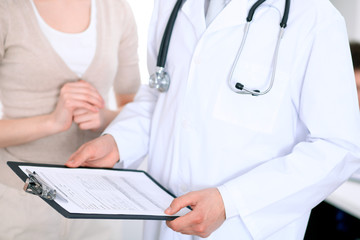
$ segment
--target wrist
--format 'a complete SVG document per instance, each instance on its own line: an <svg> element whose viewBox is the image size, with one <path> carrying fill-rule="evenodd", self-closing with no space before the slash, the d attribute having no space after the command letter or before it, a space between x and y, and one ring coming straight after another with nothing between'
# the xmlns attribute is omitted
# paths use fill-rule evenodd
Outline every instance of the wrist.
<svg viewBox="0 0 360 240"><path fill-rule="evenodd" d="M60 133L65 131L70 128L66 126L64 126L64 124L57 120L57 118L54 113L50 113L52 114L45 115L43 120L43 124L45 125L42 126L50 135Z"/></svg>
<svg viewBox="0 0 360 240"><path fill-rule="evenodd" d="M103 118L102 131L104 131L106 127L110 124L115 117L119 114L120 110L114 110L104 109Z"/></svg>

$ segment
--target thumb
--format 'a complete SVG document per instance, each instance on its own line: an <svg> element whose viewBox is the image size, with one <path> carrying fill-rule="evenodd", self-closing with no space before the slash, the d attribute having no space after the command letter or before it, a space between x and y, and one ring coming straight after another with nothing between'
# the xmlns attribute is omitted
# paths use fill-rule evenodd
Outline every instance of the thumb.
<svg viewBox="0 0 360 240"><path fill-rule="evenodd" d="M191 192L184 195L174 199L170 205L165 211L165 214L172 215L176 213L182 209L190 205L194 205L195 201L195 200L193 197L193 196L192 192Z"/></svg>
<svg viewBox="0 0 360 240"><path fill-rule="evenodd" d="M68 167L75 168L80 166L85 162L91 157L91 153L89 149L84 145L83 145L74 153L73 153L65 164Z"/></svg>

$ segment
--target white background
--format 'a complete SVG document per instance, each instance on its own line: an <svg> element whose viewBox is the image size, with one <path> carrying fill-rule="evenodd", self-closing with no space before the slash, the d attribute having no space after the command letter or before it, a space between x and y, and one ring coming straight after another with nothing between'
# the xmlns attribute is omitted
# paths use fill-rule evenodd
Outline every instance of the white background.
<svg viewBox="0 0 360 240"><path fill-rule="evenodd" d="M138 50L140 61L140 68L142 80L143 83L147 83L148 79L148 74L146 62L147 35L148 33L148 24L150 20L151 14L153 7L153 0L128 0L128 1L132 8L136 19L138 29L139 41L139 50Z"/></svg>
<svg viewBox="0 0 360 240"><path fill-rule="evenodd" d="M133 9L134 14L137 22L139 38L139 46L140 68L142 80L142 83L147 83L148 77L147 69L146 64L146 41L147 37L148 25L153 5L153 0L127 0ZM346 21L350 40L355 40L360 41L360 14L356 14L360 12L360 0L330 0L339 10L344 16ZM137 240L142 238L142 221L132 220L127 221L120 221L122 224L123 233L119 240ZM110 107L115 107L113 99L110 104ZM0 105L0 117L1 115L1 103Z"/></svg>
<svg viewBox="0 0 360 240"><path fill-rule="evenodd" d="M331 1L338 9L343 15L345 18L347 25L348 32L350 41L351 40L358 41L360 41L360 0L331 0Z"/></svg>

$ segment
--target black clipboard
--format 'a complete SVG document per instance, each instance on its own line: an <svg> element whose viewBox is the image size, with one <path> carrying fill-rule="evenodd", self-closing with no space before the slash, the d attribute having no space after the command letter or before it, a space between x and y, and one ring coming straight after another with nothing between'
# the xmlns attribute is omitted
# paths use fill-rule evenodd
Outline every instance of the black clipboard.
<svg viewBox="0 0 360 240"><path fill-rule="evenodd" d="M43 169L45 170L50 169L66 169L66 172L71 171L75 169L78 171L85 170L90 172L98 170L110 171L120 171L125 173L140 173L144 176L155 185L152 186L157 186L162 193L169 195L173 200L176 196L169 191L154 179L146 172L141 170L124 169L94 168L69 168L65 166L61 165L44 164L32 163L16 162L8 161L7 163L10 168L25 182L30 179L30 174L26 174L23 169L33 167ZM163 215L153 214L122 214L94 213L74 212L70 212L65 209L62 204L54 200L49 200L42 197L41 198L62 215L67 218L78 219L123 219L146 220L172 220L178 217L180 215L174 216L167 215L164 213ZM191 209L187 207L186 211L190 211ZM116 175L116 172L112 173ZM70 201L72 199L67 199Z"/></svg>

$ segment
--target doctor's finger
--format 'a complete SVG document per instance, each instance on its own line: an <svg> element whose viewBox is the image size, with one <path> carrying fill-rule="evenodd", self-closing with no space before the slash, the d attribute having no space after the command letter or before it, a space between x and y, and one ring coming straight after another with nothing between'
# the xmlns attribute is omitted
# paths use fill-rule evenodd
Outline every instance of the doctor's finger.
<svg viewBox="0 0 360 240"><path fill-rule="evenodd" d="M114 166L114 162L112 157L110 154L98 159L90 160L85 162L80 166L84 167L88 167L107 168L112 168Z"/></svg>
<svg viewBox="0 0 360 240"><path fill-rule="evenodd" d="M106 134L102 136L94 139L82 145L69 159L66 163L66 166L71 167L78 167L82 165L87 164L87 162L93 161L93 163L96 163L96 166L103 167L101 166L111 167L116 164L116 163L120 158L117 146L115 139L110 135ZM105 158L106 161L103 162L100 160Z"/></svg>
<svg viewBox="0 0 360 240"><path fill-rule="evenodd" d="M206 232L206 229L203 223L203 220L201 216L197 213L193 211L181 217L176 218L175 220L169 221L166 222L167 226L173 230L177 232L179 232L183 234L192 235L205 236Z"/></svg>
<svg viewBox="0 0 360 240"><path fill-rule="evenodd" d="M73 167L73 168L81 166L84 162L88 161L94 158L96 151L97 150L92 147L91 146L91 141L89 145L89 143L86 143L79 148L76 152L72 154L68 160L65 165L69 167Z"/></svg>
<svg viewBox="0 0 360 240"><path fill-rule="evenodd" d="M196 201L194 192L189 192L191 193L188 193L179 197L175 198L170 205L165 211L166 214L171 215L175 214L176 213L183 208L184 208L190 205L192 205L197 202Z"/></svg>

